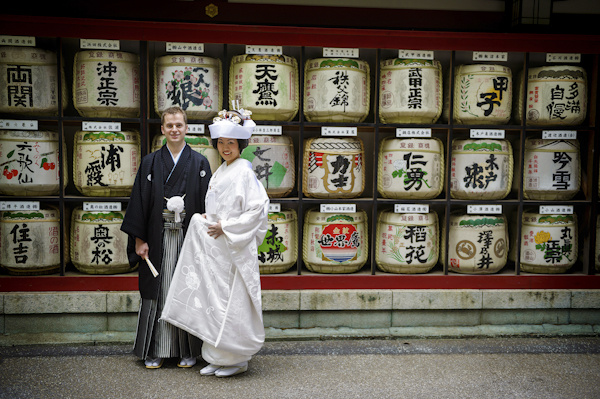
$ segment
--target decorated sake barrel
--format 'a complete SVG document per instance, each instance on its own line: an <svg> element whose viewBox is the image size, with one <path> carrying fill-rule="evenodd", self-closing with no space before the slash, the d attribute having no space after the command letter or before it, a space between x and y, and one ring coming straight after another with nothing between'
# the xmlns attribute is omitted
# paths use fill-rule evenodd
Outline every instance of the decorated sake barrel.
<svg viewBox="0 0 600 399"><path fill-rule="evenodd" d="M469 215L456 212L450 214L448 242L448 262L444 259L445 255L443 249L441 254L443 263L448 265L448 270L459 273L470 274L491 274L500 271L505 265L507 261L508 241L507 221L504 215ZM445 248L445 233L442 231L442 248Z"/></svg>
<svg viewBox="0 0 600 399"><path fill-rule="evenodd" d="M155 88L154 103L155 111L161 115L164 110L173 106L179 106L185 110L189 119L212 119L222 108L222 68L220 60L198 55L168 55L156 59L154 81Z"/></svg>
<svg viewBox="0 0 600 399"><path fill-rule="evenodd" d="M242 151L241 157L248 160L252 163L252 167L258 180L262 183L269 196L273 198L284 197L288 195L293 190L295 182L295 168L293 142L290 136L253 135L249 140L249 146Z"/></svg>
<svg viewBox="0 0 600 399"><path fill-rule="evenodd" d="M124 273L134 270L137 266L132 268L129 263L127 252L128 235L120 230L120 228L126 211L84 211L80 206L73 211L71 222L71 243L70 248L71 260L79 271L89 274L111 274Z"/></svg>
<svg viewBox="0 0 600 399"><path fill-rule="evenodd" d="M528 72L526 115L527 125L544 126L565 126L582 124L585 119L587 111L587 83L586 72L582 67L563 65L558 65L530 68ZM519 90L521 105L523 91ZM521 116L521 107L517 115ZM519 117L519 124L523 118Z"/></svg>
<svg viewBox="0 0 600 399"><path fill-rule="evenodd" d="M521 254L520 265L521 271L535 273L563 273L570 269L576 261L578 252L577 221L575 214L563 215L544 215L529 211L523 213L522 222Z"/></svg>
<svg viewBox="0 0 600 399"><path fill-rule="evenodd" d="M239 104L241 108L252 111L252 118L256 120L279 121L291 121L296 115L299 109L299 76L297 60L292 57L281 55L259 55L243 54L232 58L230 66L229 87L229 98Z"/></svg>
<svg viewBox="0 0 600 399"><path fill-rule="evenodd" d="M361 210L355 213L324 213L311 210L306 213L303 229L303 262L310 271L320 273L352 273L360 270L367 261L368 253L368 237L367 214Z"/></svg>
<svg viewBox="0 0 600 399"><path fill-rule="evenodd" d="M261 274L266 274L283 273L289 270L297 261L298 254L297 231L297 216L295 211L291 209L283 209L279 212L273 212L268 214L268 229L265 237L262 243L258 248L259 270Z"/></svg>
<svg viewBox="0 0 600 399"><path fill-rule="evenodd" d="M380 76L380 86L379 115L382 123L435 123L441 115L443 103L442 71L440 62L435 60L401 59L397 58L381 61Z"/></svg>
<svg viewBox="0 0 600 399"><path fill-rule="evenodd" d="M397 273L426 273L434 267L438 261L439 245L438 219L436 213L414 214L402 214L389 211L383 211L379 213L377 224L375 260L378 268L384 272Z"/></svg>
<svg viewBox="0 0 600 399"><path fill-rule="evenodd" d="M525 143L524 166L523 170L524 176L524 198L534 200L568 200L575 196L580 188L580 157L579 142L574 140L533 139L528 138Z"/></svg>
<svg viewBox="0 0 600 399"><path fill-rule="evenodd" d="M512 104L512 77L510 68L502 65L463 65L456 68L453 105L454 113L454 122L458 124L506 124L510 120Z"/></svg>
<svg viewBox="0 0 600 399"><path fill-rule="evenodd" d="M472 140L455 139L452 143L451 184L450 190L452 198L463 199L502 199L508 195L512 187L513 169L513 159L512 148L508 140L492 140L488 139Z"/></svg>
<svg viewBox="0 0 600 399"><path fill-rule="evenodd" d="M354 198L362 194L365 184L364 148L362 141L358 138L308 138L305 143L303 170L303 192L307 197L322 198Z"/></svg>
<svg viewBox="0 0 600 399"><path fill-rule="evenodd" d="M73 96L75 108L82 117L103 117L134 118L139 116L140 108L140 76L139 55L111 50L89 50L75 53L74 65Z"/></svg>
<svg viewBox="0 0 600 399"><path fill-rule="evenodd" d="M53 52L33 47L0 47L0 113L10 113L36 116L49 116L58 114L58 97L59 91L57 65L57 55ZM62 82L62 89L63 110L67 104L66 87L63 70L61 70Z"/></svg>
<svg viewBox="0 0 600 399"><path fill-rule="evenodd" d="M435 138L427 139L402 139L387 137L380 144L378 160L378 180L377 185L379 193L385 198L404 199L428 199L437 197L442 191L444 182L444 164L443 145L441 141Z"/></svg>
<svg viewBox="0 0 600 399"><path fill-rule="evenodd" d="M133 185L140 161L139 135L138 131L106 132L77 131L75 135L74 144L74 151L73 170L75 186L84 196L129 196Z"/></svg>
<svg viewBox="0 0 600 399"><path fill-rule="evenodd" d="M212 174L214 173L221 164L222 160L217 149L212 146L210 136L194 135L188 133L185 137L186 143L195 151L205 156L209 162ZM152 152L159 150L162 146L166 144L166 139L164 135L160 134L155 136L152 142Z"/></svg>
<svg viewBox="0 0 600 399"><path fill-rule="evenodd" d="M58 133L47 131L24 131L0 130L0 166L2 170L2 176L0 176L0 194L5 195L31 196L44 195L54 195L59 193L60 184L59 139ZM66 187L68 180L66 167L62 187ZM65 142L63 140L63 157L67 155Z"/></svg>
<svg viewBox="0 0 600 399"><path fill-rule="evenodd" d="M60 265L60 231L59 210L53 207L42 207L42 209L33 211L27 210L3 211L0 218L1 256L1 264L10 274L19 275L32 275L51 274L59 271Z"/></svg>
<svg viewBox="0 0 600 399"><path fill-rule="evenodd" d="M304 98L304 113L307 120L311 122L362 122L369 113L370 97L370 70L367 62L359 59L338 58L334 59L319 58L308 60L305 65Z"/></svg>

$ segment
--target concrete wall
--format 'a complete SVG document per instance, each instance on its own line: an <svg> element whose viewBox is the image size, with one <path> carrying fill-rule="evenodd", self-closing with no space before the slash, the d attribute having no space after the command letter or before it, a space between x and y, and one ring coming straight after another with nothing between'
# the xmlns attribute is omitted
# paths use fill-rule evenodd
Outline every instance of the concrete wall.
<svg viewBox="0 0 600 399"><path fill-rule="evenodd" d="M600 335L600 290L289 290L275 290L262 292L264 322L268 339L311 339L361 337L448 337L522 335ZM91 344L102 343L133 342L140 299L137 291L125 292L60 292L6 293L0 294L0 346L33 344L80 343Z"/></svg>

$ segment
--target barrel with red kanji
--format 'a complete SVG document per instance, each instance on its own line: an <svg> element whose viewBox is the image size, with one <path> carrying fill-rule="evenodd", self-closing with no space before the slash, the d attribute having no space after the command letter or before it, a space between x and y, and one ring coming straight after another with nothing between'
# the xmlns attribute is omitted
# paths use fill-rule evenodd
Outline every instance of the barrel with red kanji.
<svg viewBox="0 0 600 399"><path fill-rule="evenodd" d="M19 275L39 275L57 273L60 268L60 228L59 211L56 207L42 206L40 210L19 210L3 211L0 220L1 254L0 263L10 274ZM65 235L65 244L68 245L67 233ZM69 261L67 256L65 262Z"/></svg>
<svg viewBox="0 0 600 399"><path fill-rule="evenodd" d="M311 272L326 273L353 273L361 269L367 261L368 253L368 232L366 212L361 210L351 213L326 213L309 210L305 216L303 244L303 262Z"/></svg>

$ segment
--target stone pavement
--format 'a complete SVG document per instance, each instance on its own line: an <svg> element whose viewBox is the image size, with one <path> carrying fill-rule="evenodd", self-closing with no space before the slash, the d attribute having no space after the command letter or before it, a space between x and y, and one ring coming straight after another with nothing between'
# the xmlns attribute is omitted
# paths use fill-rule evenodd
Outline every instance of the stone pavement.
<svg viewBox="0 0 600 399"><path fill-rule="evenodd" d="M201 360L191 369L178 369L175 359L169 359L159 370L146 370L141 361L132 355L130 346L32 346L0 347L0 399L107 398L335 398L600 398L600 337L570 337L566 338L492 338L300 341L268 342L250 363L249 372L229 378L203 377L198 372L205 363Z"/></svg>

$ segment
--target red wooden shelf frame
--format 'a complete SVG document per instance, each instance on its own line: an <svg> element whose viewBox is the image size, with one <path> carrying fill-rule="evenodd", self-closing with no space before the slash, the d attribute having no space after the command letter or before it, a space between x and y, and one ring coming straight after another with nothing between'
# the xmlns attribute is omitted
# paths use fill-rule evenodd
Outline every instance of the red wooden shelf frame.
<svg viewBox="0 0 600 399"><path fill-rule="evenodd" d="M95 38L120 40L194 42L233 44L249 44L315 47L343 47L385 49L396 49L400 47L416 49L465 51L475 50L513 52L558 52L592 54L600 54L600 35L534 34L394 30L245 25L121 20L80 18L0 15L0 34L64 38ZM388 274L358 275L275 275L261 276L262 290L323 289L600 289L600 275L567 274L563 275L426 275L402 275ZM0 276L0 292L98 291L134 291L138 289L138 279L135 275L87 276ZM591 106L590 112L595 113L595 107Z"/></svg>

